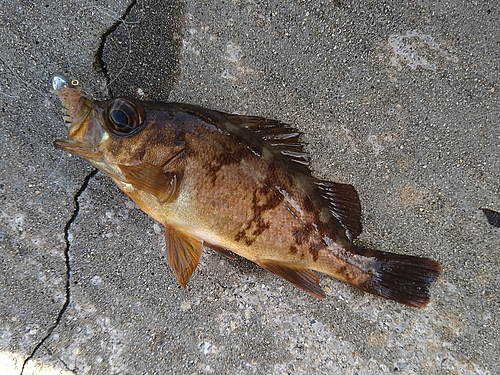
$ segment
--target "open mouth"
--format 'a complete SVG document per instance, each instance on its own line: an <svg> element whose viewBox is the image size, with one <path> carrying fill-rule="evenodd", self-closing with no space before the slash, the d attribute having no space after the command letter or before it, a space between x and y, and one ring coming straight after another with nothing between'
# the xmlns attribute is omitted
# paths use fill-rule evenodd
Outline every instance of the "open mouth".
<svg viewBox="0 0 500 375"><path fill-rule="evenodd" d="M52 88L51 92L58 96L63 106L64 120L69 127L68 134L71 139L67 140L56 140L53 145L57 148L82 157L88 159L100 158L101 156L94 146L84 135L88 132L86 119L92 110L92 101L81 94L81 87L77 87L74 83L70 83L68 79L63 74L54 74L52 78Z"/></svg>

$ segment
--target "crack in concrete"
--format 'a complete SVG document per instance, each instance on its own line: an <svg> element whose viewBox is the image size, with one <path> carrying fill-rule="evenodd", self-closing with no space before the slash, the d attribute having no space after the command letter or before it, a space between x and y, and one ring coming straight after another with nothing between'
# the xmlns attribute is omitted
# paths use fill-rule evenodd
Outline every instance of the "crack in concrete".
<svg viewBox="0 0 500 375"><path fill-rule="evenodd" d="M64 252L66 271L65 300L53 324L48 330L46 334L35 347L30 355L24 361L21 370L21 375L23 375L26 366L29 361L33 359L38 351L50 337L59 324L71 301L71 288L70 283L71 275L70 252L71 245L69 239L69 231L71 226L78 216L80 208L79 199L88 186L90 180L98 173L98 169L94 169L86 176L82 184L73 199L75 208L70 218L64 228L65 247ZM127 7L122 17L118 18L115 23L102 34L96 56L96 62L104 76L107 82L106 86L110 97L114 97L112 91L109 86L111 79L106 64L102 58L105 44L108 37L117 29L120 24L124 22L137 2L137 0L133 0ZM65 362L61 360L68 370L74 373L74 371L69 369Z"/></svg>
<svg viewBox="0 0 500 375"><path fill-rule="evenodd" d="M76 374L76 372L75 370L71 370L66 362L60 357L58 357L58 359L64 366L67 371L72 373L75 374ZM45 349L48 353L48 354L52 356L55 354L47 347L45 347Z"/></svg>
<svg viewBox="0 0 500 375"><path fill-rule="evenodd" d="M69 231L71 226L78 216L80 208L79 199L88 186L90 179L97 174L98 170L94 168L85 178L79 189L73 198L75 207L71 216L64 228L65 247L64 252L66 271L65 300L59 312L53 325L49 329L47 333L35 347L31 354L24 360L21 370L21 375L24 373L25 366L35 356L38 351L50 337L55 329L59 324L71 301L71 292L70 283L71 275L70 252L71 245L69 238Z"/></svg>
<svg viewBox="0 0 500 375"><path fill-rule="evenodd" d="M114 96L112 91L110 87L111 79L108 71L106 62L103 59L104 47L108 37L120 26L120 24L124 23L126 19L134 7L137 3L137 0L133 0L127 7L123 15L116 20L104 34L102 34L99 46L95 56L97 65L100 69L104 76L106 80L106 87L108 91L110 97Z"/></svg>

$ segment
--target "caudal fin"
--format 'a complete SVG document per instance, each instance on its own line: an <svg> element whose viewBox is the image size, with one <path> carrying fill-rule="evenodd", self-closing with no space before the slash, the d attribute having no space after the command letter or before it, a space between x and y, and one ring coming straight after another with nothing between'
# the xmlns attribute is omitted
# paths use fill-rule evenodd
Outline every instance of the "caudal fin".
<svg viewBox="0 0 500 375"><path fill-rule="evenodd" d="M383 252L360 249L358 248L356 252L370 259L368 272L371 276L361 285L356 285L358 288L370 293L384 297L417 308L421 308L425 306L429 303L430 294L429 289L430 284L436 280L441 271L441 265L436 261L426 258Z"/></svg>

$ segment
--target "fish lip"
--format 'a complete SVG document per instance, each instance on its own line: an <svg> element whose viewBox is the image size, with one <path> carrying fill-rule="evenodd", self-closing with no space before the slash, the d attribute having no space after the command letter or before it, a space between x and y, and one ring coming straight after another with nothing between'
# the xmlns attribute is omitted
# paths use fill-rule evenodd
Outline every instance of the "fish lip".
<svg viewBox="0 0 500 375"><path fill-rule="evenodd" d="M69 128L67 133L70 140L58 140L54 141L54 146L59 149L82 157L88 160L93 158L98 160L102 158L102 154L98 151L98 146L102 140L103 135L103 131L96 116L100 109L96 108L94 100L88 98L81 94L81 87L74 87L63 86L52 91L60 100L63 107L64 119Z"/></svg>
<svg viewBox="0 0 500 375"><path fill-rule="evenodd" d="M56 140L52 143L56 148L64 151L84 158L88 160L97 160L102 159L102 154L89 142L80 142L72 140Z"/></svg>
<svg viewBox="0 0 500 375"><path fill-rule="evenodd" d="M74 112L74 118L72 122L72 127L73 127L82 123L89 115L92 110L93 100L83 96L81 97L80 97Z"/></svg>
<svg viewBox="0 0 500 375"><path fill-rule="evenodd" d="M68 135L71 139L82 138L81 130L82 132L83 128L92 111L94 102L93 100L86 97L81 93L81 87L78 87L63 85L62 86L53 84L56 88L50 91L59 98L63 107L63 112L65 115L63 118L68 126ZM60 77L64 78L66 77L62 76Z"/></svg>
<svg viewBox="0 0 500 375"><path fill-rule="evenodd" d="M82 117L80 113L82 106L82 98L86 98L81 94L81 87L75 87L63 86L59 88L50 91L54 94L59 98L63 107L64 119L68 126L74 124L76 119L80 119Z"/></svg>

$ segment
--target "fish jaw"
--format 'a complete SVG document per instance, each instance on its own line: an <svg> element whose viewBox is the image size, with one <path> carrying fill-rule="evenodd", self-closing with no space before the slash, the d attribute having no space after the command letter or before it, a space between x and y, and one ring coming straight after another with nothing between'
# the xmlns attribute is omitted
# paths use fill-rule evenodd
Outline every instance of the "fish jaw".
<svg viewBox="0 0 500 375"><path fill-rule="evenodd" d="M109 175L124 191L128 192L129 188L123 188L123 185L127 185L121 169L114 163L108 161L99 148L91 142L85 140L81 142L70 139L71 140L55 140L53 144L57 148L61 150L80 157L86 160L95 167ZM105 133L103 139L107 139L107 133Z"/></svg>
<svg viewBox="0 0 500 375"><path fill-rule="evenodd" d="M94 160L98 160L102 158L102 154L89 142L80 142L72 140L55 140L53 144L57 148L61 150L81 157L89 161Z"/></svg>
<svg viewBox="0 0 500 375"><path fill-rule="evenodd" d="M109 136L100 123L102 116L102 109L98 107L94 101L82 95L80 87L62 86L51 91L60 99L63 109L63 118L68 126L68 132L69 140L54 140L55 147L64 151L81 157L92 163L92 161L102 162L104 159L99 147Z"/></svg>
<svg viewBox="0 0 500 375"><path fill-rule="evenodd" d="M81 95L81 88L63 87L60 89L51 91L60 99L63 109L63 118L68 126L68 135L72 140L82 142L87 141L97 146L101 141L103 135L102 128L96 118L100 114L99 108L95 105L93 100Z"/></svg>

